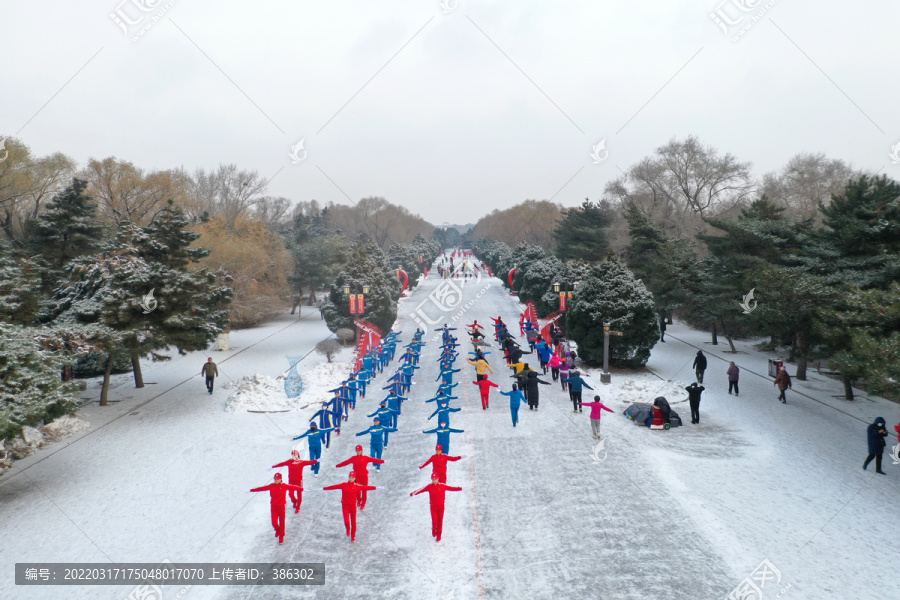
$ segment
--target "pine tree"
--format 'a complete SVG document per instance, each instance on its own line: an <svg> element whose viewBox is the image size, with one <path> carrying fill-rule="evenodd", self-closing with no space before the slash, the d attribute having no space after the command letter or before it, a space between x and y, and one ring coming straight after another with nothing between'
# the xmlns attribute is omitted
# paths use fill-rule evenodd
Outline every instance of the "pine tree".
<svg viewBox="0 0 900 600"><path fill-rule="evenodd" d="M610 363L631 366L643 366L649 358L650 351L660 337L659 325L652 295L627 267L616 260L600 262L591 268L590 276L583 280L574 294L568 316L568 323L571 336L577 343L579 356L594 364L602 363L604 336L603 323L611 323L611 330L623 332L623 337L610 337Z"/></svg>
<svg viewBox="0 0 900 600"><path fill-rule="evenodd" d="M345 285L350 285L350 294L362 294L364 284L370 288L364 299L365 312L362 317L386 332L393 324L396 318L397 308L401 287L395 269L391 268L384 254L373 242L360 240L351 246L348 261L333 283L327 301L323 304L322 311L328 328L333 331L343 328L354 328L354 315L350 314L349 298L345 296L343 289Z"/></svg>
<svg viewBox="0 0 900 600"><path fill-rule="evenodd" d="M606 254L609 247L606 230L613 222L615 213L611 205L604 201L599 201L595 204L586 198L580 207L569 208L563 211L563 217L552 234L557 244L555 251L556 256L562 260L579 259L591 262L601 261Z"/></svg>
<svg viewBox="0 0 900 600"><path fill-rule="evenodd" d="M36 220L29 223L29 244L53 269L60 270L73 259L96 252L101 243L104 230L97 219L96 204L90 196L84 193L88 183L84 180L75 178L70 186L51 200L47 209Z"/></svg>
<svg viewBox="0 0 900 600"><path fill-rule="evenodd" d="M0 244L0 321L22 325L33 323L39 309L40 300L39 287L40 283L39 274L39 268L32 259L18 258L12 255L4 246Z"/></svg>

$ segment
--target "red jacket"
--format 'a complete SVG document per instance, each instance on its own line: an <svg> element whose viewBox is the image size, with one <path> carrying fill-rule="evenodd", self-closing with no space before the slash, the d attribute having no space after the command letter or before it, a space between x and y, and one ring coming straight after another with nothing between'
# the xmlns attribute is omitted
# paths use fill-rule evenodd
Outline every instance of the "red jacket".
<svg viewBox="0 0 900 600"><path fill-rule="evenodd" d="M432 455L424 464L419 467L421 469L429 464L433 464L433 471L440 474L446 473L446 466L448 461L457 461L461 459L461 456L451 456L442 453L441 455L436 454Z"/></svg>
<svg viewBox="0 0 900 600"><path fill-rule="evenodd" d="M480 387L482 393L488 392L489 394L490 387L499 387L498 385L486 379L481 379L483 380L472 382L472 383Z"/></svg>
<svg viewBox="0 0 900 600"><path fill-rule="evenodd" d="M368 480L368 463L379 464L384 464L384 460L363 455L359 456L356 455L336 465L336 468L347 466L349 464L353 464L353 470L356 475L356 479L358 483L366 483Z"/></svg>
<svg viewBox="0 0 900 600"><path fill-rule="evenodd" d="M445 502L445 493L448 491L461 491L462 487L455 487L440 483L431 483L423 488L412 493L411 495L417 495L427 491L430 496L430 503L434 506L438 506L443 507Z"/></svg>
<svg viewBox="0 0 900 600"><path fill-rule="evenodd" d="M273 483L268 485L252 489L249 491L254 492L269 491L270 495L270 503L274 506L286 506L286 498L289 490L293 489L302 492L303 488L297 485L281 483Z"/></svg>
<svg viewBox="0 0 900 600"><path fill-rule="evenodd" d="M302 486L303 478L303 468L318 462L317 460L295 460L291 459L272 466L275 468L287 466L288 468L288 478L290 483Z"/></svg>
<svg viewBox="0 0 900 600"><path fill-rule="evenodd" d="M344 482L344 483L328 486L321 489L326 490L342 489L342 499L341 501L343 505L356 507L361 489L362 490L376 490L375 486L362 485L354 482Z"/></svg>

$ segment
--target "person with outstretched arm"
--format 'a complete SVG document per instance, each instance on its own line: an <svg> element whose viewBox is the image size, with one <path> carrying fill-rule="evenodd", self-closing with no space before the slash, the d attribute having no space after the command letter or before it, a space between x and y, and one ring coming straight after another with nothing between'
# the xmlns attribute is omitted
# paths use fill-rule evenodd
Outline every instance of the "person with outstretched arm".
<svg viewBox="0 0 900 600"><path fill-rule="evenodd" d="M368 486L368 463L379 465L384 464L384 460L364 455L362 445L355 446L356 455L335 465L335 468L340 468L351 464L356 475L356 482L362 486ZM360 510L364 510L367 500L367 489L359 489L358 506Z"/></svg>
<svg viewBox="0 0 900 600"><path fill-rule="evenodd" d="M275 465L271 468L288 467L288 479L289 483L299 487L301 491L290 489L289 492L292 503L296 513L299 513L302 502L303 470L306 466L317 464L318 460L301 460L299 450L293 449L291 459Z"/></svg>
<svg viewBox="0 0 900 600"><path fill-rule="evenodd" d="M458 412L462 410L459 408L450 408L449 403L445 400L438 400L438 408L429 416L428 420L430 420L437 415L439 421L446 421L449 425L449 412Z"/></svg>
<svg viewBox="0 0 900 600"><path fill-rule="evenodd" d="M431 430L423 431L424 434L428 434L433 433L437 434L437 445L440 445L449 455L450 439L450 433L462 433L465 431L454 429L449 427L447 421L441 421L438 427Z"/></svg>
<svg viewBox="0 0 900 600"><path fill-rule="evenodd" d="M593 437L596 439L602 439L600 431L600 426L602 411L614 412L613 411L600 402L600 396L595 394L593 402L584 402L582 406L587 406L591 408L590 419L591 426L593 433Z"/></svg>
<svg viewBox="0 0 900 600"><path fill-rule="evenodd" d="M320 410L315 413L310 417L310 421L314 421L317 417L319 419L318 426L320 430L324 430L328 428L332 428L339 418L340 415L335 416L335 411L331 406L337 401L335 400L323 402ZM325 447L330 448L330 430L323 437L325 441Z"/></svg>
<svg viewBox="0 0 900 600"><path fill-rule="evenodd" d="M380 419L376 418L373 421L373 425L366 430L362 432L357 433L356 436L360 436L370 434L370 455L376 458L380 459L382 455L384 446L384 442L383 438L386 432L395 432L397 428L386 427L381 424ZM380 464L377 464L375 469L380 471Z"/></svg>
<svg viewBox="0 0 900 600"><path fill-rule="evenodd" d="M437 474L441 483L446 483L447 477L447 463L458 461L466 455L454 456L450 456L443 453L443 447L440 445L436 445L434 454L418 468L422 469L431 463L433 472Z"/></svg>
<svg viewBox="0 0 900 600"><path fill-rule="evenodd" d="M479 386L481 399L483 410L488 409L489 403L490 387L499 387L499 386L486 378L479 380L471 383Z"/></svg>
<svg viewBox="0 0 900 600"><path fill-rule="evenodd" d="M272 525L275 530L275 535L279 539L279 543L283 543L285 532L285 510L288 492L292 490L302 494L303 488L296 485L282 483L283 479L281 473L274 474L274 482L268 485L251 489L250 492L259 492L268 491L270 494L270 505Z"/></svg>
<svg viewBox="0 0 900 600"><path fill-rule="evenodd" d="M593 390L593 389L580 375L580 371L573 371L568 378L568 382L570 397L573 403L574 411L578 413L582 412L582 391L583 387Z"/></svg>
<svg viewBox="0 0 900 600"><path fill-rule="evenodd" d="M410 497L426 492L428 492L430 497L430 505L432 520L432 535L438 543L440 542L442 533L442 523L445 505L445 493L448 491L462 491L463 487L457 487L449 486L439 481L438 473L432 473L432 482L428 485L416 491L410 493Z"/></svg>
<svg viewBox="0 0 900 600"><path fill-rule="evenodd" d="M519 421L518 412L520 405L526 401L522 392L518 389L517 384L512 384L512 390L508 392L501 391L500 394L510 397L510 407L513 426L516 427Z"/></svg>
<svg viewBox="0 0 900 600"><path fill-rule="evenodd" d="M356 528L356 512L361 492L379 489L377 486L361 485L356 482L355 472L348 473L348 481L343 483L321 488L324 491L341 489L342 493L341 504L347 537L351 537L351 542L355 542Z"/></svg>
<svg viewBox="0 0 900 600"><path fill-rule="evenodd" d="M435 381L439 379L443 378L443 383L448 385L453 383L453 373L460 372L460 369L443 369L439 374Z"/></svg>
<svg viewBox="0 0 900 600"><path fill-rule="evenodd" d="M369 418L377 417L381 423L383 423L389 426L394 426L393 420L398 412L387 406L387 401L381 401L380 408L373 413L366 416ZM385 448L388 444L389 438L389 431L384 431L384 442Z"/></svg>
<svg viewBox="0 0 900 600"><path fill-rule="evenodd" d="M486 372L488 371L492 374L494 373L491 367L488 363L483 357L479 359L474 361L470 359L466 359L471 365L475 366L476 372L476 380L480 381L487 378Z"/></svg>
<svg viewBox="0 0 900 600"><path fill-rule="evenodd" d="M334 428L325 428L320 430L315 423L310 423L308 431L292 439L297 440L307 437L309 446L309 459L318 461L321 457L322 435L330 431ZM316 477L318 477L320 464L317 462L311 467Z"/></svg>

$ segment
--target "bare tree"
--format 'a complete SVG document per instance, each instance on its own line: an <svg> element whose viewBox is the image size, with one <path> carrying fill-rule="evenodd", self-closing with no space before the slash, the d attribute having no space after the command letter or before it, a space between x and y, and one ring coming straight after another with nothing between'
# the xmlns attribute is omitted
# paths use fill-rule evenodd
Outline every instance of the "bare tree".
<svg viewBox="0 0 900 600"><path fill-rule="evenodd" d="M800 153L791 158L779 173L768 173L763 177L762 191L774 202L789 209L786 216L792 219L801 220L809 218L822 219L817 207L821 204L826 206L830 203L832 194L839 193L844 189L848 180L862 174L840 159L829 159L823 154Z"/></svg>
<svg viewBox="0 0 900 600"><path fill-rule="evenodd" d="M121 161L112 156L102 160L91 159L79 176L89 181L88 193L96 199L101 218L108 222L115 223L129 222L141 225L149 224L152 220L166 205L170 198L182 207L187 201L188 182L180 171L155 171L149 173L127 161Z"/></svg>
<svg viewBox="0 0 900 600"><path fill-rule="evenodd" d="M208 172L203 169L198 169L191 178L191 182L188 192L190 203L188 214L193 218L223 216L228 226L233 226L238 217L244 215L263 198L268 183L255 171L239 170L235 164L219 165L218 170Z"/></svg>
<svg viewBox="0 0 900 600"><path fill-rule="evenodd" d="M278 231L287 224L289 218L288 216L291 206L290 200L283 197L264 197L259 200L254 207L254 217L262 222L272 231Z"/></svg>

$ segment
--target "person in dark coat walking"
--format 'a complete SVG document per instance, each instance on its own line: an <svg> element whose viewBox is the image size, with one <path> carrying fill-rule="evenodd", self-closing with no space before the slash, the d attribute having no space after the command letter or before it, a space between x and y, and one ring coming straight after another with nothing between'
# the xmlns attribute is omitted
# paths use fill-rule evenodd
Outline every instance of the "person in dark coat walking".
<svg viewBox="0 0 900 600"><path fill-rule="evenodd" d="M580 372L576 370L572 372L568 379L568 382L570 398L573 403L574 412L578 413L582 412L582 393L583 387L593 390L593 388L580 376Z"/></svg>
<svg viewBox="0 0 900 600"><path fill-rule="evenodd" d="M869 453L863 465L863 469L866 470L868 465L874 457L876 463L876 472L880 474L885 474L881 468L883 453L886 445L885 438L887 434L885 427L886 421L881 417L877 417L873 423L867 427L867 431L868 451Z"/></svg>
<svg viewBox="0 0 900 600"><path fill-rule="evenodd" d="M728 391L729 395L734 391L735 396L739 396L739 374L740 370L732 360L727 371L729 384Z"/></svg>
<svg viewBox="0 0 900 600"><path fill-rule="evenodd" d="M204 364L201 370L201 376L205 376L206 386L210 395L213 393L214 379L219 373L216 365L211 357L209 357L208 362Z"/></svg>
<svg viewBox="0 0 900 600"><path fill-rule="evenodd" d="M665 342L664 338L667 325L666 326L666 321L665 317L661 317L660 320L660 340L661 342Z"/></svg>
<svg viewBox="0 0 900 600"><path fill-rule="evenodd" d="M529 406L537 409L539 402L539 398L540 394L538 384L549 385L549 382L540 379L536 371L529 369L525 378L526 390L527 388L526 396Z"/></svg>
<svg viewBox="0 0 900 600"><path fill-rule="evenodd" d="M689 395L689 401L691 412L691 424L699 424L699 406L701 399L701 394L706 389L695 382L685 388Z"/></svg>
<svg viewBox="0 0 900 600"><path fill-rule="evenodd" d="M702 350L698 350L698 351L693 362L693 367L695 371L697 382L703 384L703 379L704 373L707 367L707 359Z"/></svg>
<svg viewBox="0 0 900 600"><path fill-rule="evenodd" d="M792 384L791 379L783 365L779 371L776 377L773 385L777 385L780 391L778 398L782 403L786 403L785 392L788 388L792 388Z"/></svg>

